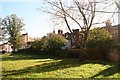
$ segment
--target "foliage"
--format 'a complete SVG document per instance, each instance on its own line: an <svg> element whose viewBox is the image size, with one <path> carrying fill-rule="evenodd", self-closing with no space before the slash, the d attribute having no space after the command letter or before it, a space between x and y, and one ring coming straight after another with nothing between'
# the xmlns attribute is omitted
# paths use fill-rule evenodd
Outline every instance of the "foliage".
<svg viewBox="0 0 120 80"><path fill-rule="evenodd" d="M41 43L41 49L43 50L47 49L48 43L48 39L45 35L44 37L42 37L41 41L40 39Z"/></svg>
<svg viewBox="0 0 120 80"><path fill-rule="evenodd" d="M6 28L0 26L0 41L4 41L7 40L6 35L7 37L6 32L7 32Z"/></svg>
<svg viewBox="0 0 120 80"><path fill-rule="evenodd" d="M32 42L31 47L32 48L36 49L37 48L41 49L41 45L39 44L41 44L40 40L34 40L36 41Z"/></svg>
<svg viewBox="0 0 120 80"><path fill-rule="evenodd" d="M9 16L6 16L2 21L3 25L7 28L8 33L10 37L9 38L12 45L13 50L15 51L19 49L20 45L20 37L22 29L24 25L24 23L23 23L21 18L20 20L20 18L15 15L17 14L13 14Z"/></svg>
<svg viewBox="0 0 120 80"><path fill-rule="evenodd" d="M65 37L62 36L57 34L51 33L50 34L49 33L47 37L48 39L48 47L53 50L57 49L61 49L62 46L65 46L66 42L67 44L67 39L66 41Z"/></svg>
<svg viewBox="0 0 120 80"><path fill-rule="evenodd" d="M2 63L2 77L3 79L6 78L120 78L120 71L119 67L115 64L109 63L111 62L103 61L79 61L76 59L68 59L70 58L64 59L58 59L58 58L45 55L44 56L32 54L18 53L20 54L6 54L2 55L2 62L1 61L0 63Z"/></svg>
<svg viewBox="0 0 120 80"><path fill-rule="evenodd" d="M112 37L110 33L104 28L94 28L94 29L90 31L87 39L87 44L86 42L87 47L95 47L93 48L98 47L99 48L100 47L105 48L106 47L110 47L112 43Z"/></svg>
<svg viewBox="0 0 120 80"><path fill-rule="evenodd" d="M36 41L32 42L31 47L25 50L29 53L30 51L32 53L39 52L41 49L41 41L39 40L34 40Z"/></svg>
<svg viewBox="0 0 120 80"><path fill-rule="evenodd" d="M29 51L28 52L30 51L31 53L33 49L33 52L37 51L35 52L41 52L39 51L47 49L48 38L47 40L46 36L42 37L41 39L37 39L33 42L32 43Z"/></svg>
<svg viewBox="0 0 120 80"><path fill-rule="evenodd" d="M4 41L7 40L6 36L8 35L6 35L7 31L2 22L2 18L0 18L0 41Z"/></svg>
<svg viewBox="0 0 120 80"><path fill-rule="evenodd" d="M43 37L40 39L34 41L31 45L30 51L32 51L32 49L34 53L34 51L39 52L41 51L41 52L46 50L50 50L48 51L51 52L55 50L61 49L61 47L65 45L67 41L63 36L57 34L51 33L47 34L49 35Z"/></svg>

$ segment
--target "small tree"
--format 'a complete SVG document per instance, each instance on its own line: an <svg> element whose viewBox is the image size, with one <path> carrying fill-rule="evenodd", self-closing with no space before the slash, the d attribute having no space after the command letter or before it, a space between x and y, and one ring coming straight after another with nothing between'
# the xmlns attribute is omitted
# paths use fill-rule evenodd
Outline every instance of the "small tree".
<svg viewBox="0 0 120 80"><path fill-rule="evenodd" d="M62 46L66 46L65 45L67 41L63 36L57 34L51 33L50 34L49 33L47 37L48 39L48 47L53 50L57 49L61 49Z"/></svg>
<svg viewBox="0 0 120 80"><path fill-rule="evenodd" d="M64 46L66 44L67 40L62 36L57 34L51 33L50 33L46 36L45 36L38 40L36 40L32 43L31 48L38 51L43 50L49 49L52 50L57 50L62 48L62 46Z"/></svg>
<svg viewBox="0 0 120 80"><path fill-rule="evenodd" d="M40 39L41 44L41 48L42 50L47 49L48 43L48 39L45 35L44 37L42 37L41 41Z"/></svg>
<svg viewBox="0 0 120 80"><path fill-rule="evenodd" d="M37 49L41 49L41 44L40 40L36 40L32 43L31 48Z"/></svg>
<svg viewBox="0 0 120 80"><path fill-rule="evenodd" d="M104 28L94 28L94 29L90 31L87 39L87 43L86 46L89 47L93 48L97 47L98 48L102 48L109 47L111 45L112 41L112 35Z"/></svg>
<svg viewBox="0 0 120 80"><path fill-rule="evenodd" d="M10 42L12 45L13 50L16 51L19 49L20 45L20 37L22 29L24 25L24 22L23 24L22 19L18 18L15 14L11 14L13 15L7 16L2 20L2 24L5 26L10 37L9 38Z"/></svg>

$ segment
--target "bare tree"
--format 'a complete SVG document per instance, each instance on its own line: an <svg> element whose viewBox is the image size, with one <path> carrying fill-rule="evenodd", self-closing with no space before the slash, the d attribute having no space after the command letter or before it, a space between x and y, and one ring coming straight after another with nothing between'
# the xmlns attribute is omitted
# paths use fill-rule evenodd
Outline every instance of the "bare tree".
<svg viewBox="0 0 120 80"><path fill-rule="evenodd" d="M111 2L111 3L108 1L90 0L72 0L65 2L67 1L57 0L53 0L55 1L44 0L45 3L49 3L47 4L51 6L47 6L48 9L44 8L42 11L47 13L52 14L52 20L58 24L62 24L65 23L68 29L71 33L71 34L73 33L72 28L74 26L80 27L79 28L83 33L84 37L83 38L83 42L81 43L80 44L81 49L84 53L85 49L86 41L91 27L92 27L93 24L99 24L100 19L105 15L103 14L109 14L113 15L110 17L112 17L116 14L114 13L119 13L118 11L116 12L117 7L116 9L115 7L115 10L112 11L108 8L111 6L115 4L117 2L115 1ZM93 23L94 21L95 16L99 16L99 18L97 23ZM100 4L104 4L106 6L102 7L104 6ZM100 23L103 23L107 20L104 21ZM101 15L102 13L102 17ZM107 11L108 10L110 11Z"/></svg>
<svg viewBox="0 0 120 80"><path fill-rule="evenodd" d="M84 37L83 38L83 42L81 43L79 43L82 50L83 48L84 50L88 34L93 22L94 16L95 18L96 2L94 1L84 1L74 0L71 2L66 2L61 0L57 1L58 0L53 1L43 0L46 2L51 5L51 9L49 10L43 10L43 11L53 15L54 18L52 19L55 19L57 22L57 18L58 19L66 24L66 25L68 29L71 33L72 34L73 32L71 28L71 25L76 24L83 33ZM86 31L83 31L84 30Z"/></svg>
<svg viewBox="0 0 120 80"><path fill-rule="evenodd" d="M61 0L57 1L53 1L43 0L52 6L52 11L43 11L49 13L55 16L53 17L56 19L62 19L65 23L70 32L73 33L73 31L71 29L71 23L77 24L78 27L79 25L80 30L83 30L83 28L85 29L84 36L83 44L80 45L84 46L85 45L88 33L92 25L94 17L95 17L95 11L96 3L95 1L91 1L87 0L89 1L84 1L74 0L71 2L65 2Z"/></svg>

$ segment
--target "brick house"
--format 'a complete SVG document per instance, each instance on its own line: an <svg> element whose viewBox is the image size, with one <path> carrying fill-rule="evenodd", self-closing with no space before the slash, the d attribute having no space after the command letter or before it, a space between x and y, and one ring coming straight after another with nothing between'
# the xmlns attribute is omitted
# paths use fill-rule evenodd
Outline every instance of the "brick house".
<svg viewBox="0 0 120 80"><path fill-rule="evenodd" d="M5 43L0 45L0 51L11 52L12 50L11 46L9 42Z"/></svg>
<svg viewBox="0 0 120 80"><path fill-rule="evenodd" d="M28 33L24 34L22 34L21 37L21 41L20 45L21 43L20 48L23 49L29 46L29 44L33 42L35 40L29 36L28 37Z"/></svg>
<svg viewBox="0 0 120 80"><path fill-rule="evenodd" d="M106 22L106 26L105 26L107 30L107 32L108 30L111 35L112 35L113 39L113 44L120 44L120 24L116 25L113 25L112 27L110 20L107 20ZM109 60L116 61L118 62L120 59L120 54L119 56L120 52L120 50L117 46L117 48L112 48L110 52L111 53L108 53L107 57Z"/></svg>
<svg viewBox="0 0 120 80"><path fill-rule="evenodd" d="M66 49L71 50L69 49L74 48L78 47L81 43L82 45L82 36L84 36L80 33L79 29L73 29L73 33L72 34L68 32L67 32L63 34L63 30L58 30L58 35L61 35L65 37L68 41L68 42L65 47L64 45L62 49ZM55 31L52 32L55 33ZM77 43L77 46L76 45Z"/></svg>
<svg viewBox="0 0 120 80"><path fill-rule="evenodd" d="M66 34L65 32L65 37L71 44L71 48L75 48L80 47L78 46L82 44L82 38L83 36L79 30L80 29L73 29L73 33L72 34L67 32Z"/></svg>
<svg viewBox="0 0 120 80"><path fill-rule="evenodd" d="M28 36L28 33L24 34L22 34L21 37L20 49L23 49L30 45L30 43L34 41L34 39ZM8 42L6 43L0 44L0 51L11 52L12 50L12 46L11 48L12 45Z"/></svg>
<svg viewBox="0 0 120 80"><path fill-rule="evenodd" d="M114 26L110 25L113 24L109 21L111 20L107 20L106 22L106 26L102 28L106 28L107 30L112 36L114 40L114 43L120 43L120 24L116 25L112 25Z"/></svg>
<svg viewBox="0 0 120 80"><path fill-rule="evenodd" d="M82 44L82 37L85 36L81 33L84 33L78 30L80 29L74 29L73 32L73 34L67 32L66 34L65 32L65 37L67 40L71 42L71 48L75 48L76 46L74 45L78 44L78 45ZM116 25L113 25L112 27L110 20L107 20L106 22L106 26L100 28L106 28L107 31L111 34L113 38L113 42L116 43L120 43L120 24ZM73 38L74 36L74 40ZM73 36L73 37L72 38L72 36Z"/></svg>

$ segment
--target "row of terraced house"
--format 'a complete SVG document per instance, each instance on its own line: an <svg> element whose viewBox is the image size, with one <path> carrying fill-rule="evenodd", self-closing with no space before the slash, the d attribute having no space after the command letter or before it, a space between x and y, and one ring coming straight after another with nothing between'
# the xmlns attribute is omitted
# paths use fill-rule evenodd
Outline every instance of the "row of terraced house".
<svg viewBox="0 0 120 80"><path fill-rule="evenodd" d="M72 34L68 32L64 34L63 33L63 31L62 30L58 30L58 34L62 35L64 35L67 40L68 38L68 44L65 46L69 49L77 47L75 45L77 42L78 46L82 41L82 35L79 35L82 33L78 30L80 29L74 29L73 32L73 34ZM106 26L101 28L106 28L112 35L115 43L120 43L120 24L118 25L116 25L112 26L110 20L107 20L106 22ZM26 48L30 43L34 41L33 38L31 38L28 34L27 32L26 34L22 34L21 37L22 41L21 42L21 49ZM4 43L0 45L0 50L3 50L7 52L11 52L12 50L11 45L8 41L7 43ZM73 35L76 41L74 41L74 39L71 39L71 35L72 37ZM55 31L52 32L55 33Z"/></svg>
<svg viewBox="0 0 120 80"><path fill-rule="evenodd" d="M72 49L77 47L76 44L79 46L81 43L82 45L82 41L83 37L82 39L83 35L82 33L84 32L80 31L78 30L80 29L73 29L73 33L72 34L68 32L67 32L63 34L63 31L62 30L58 30L58 34L65 36L65 37L68 41L68 44L65 46L69 49ZM116 25L111 26L113 25L112 24L109 19L108 21L107 19L106 24L106 26L100 28L104 28L111 34L113 38L113 42L116 43L120 43L120 24ZM55 33L55 31L52 32ZM74 39L71 38L75 37L74 38Z"/></svg>

